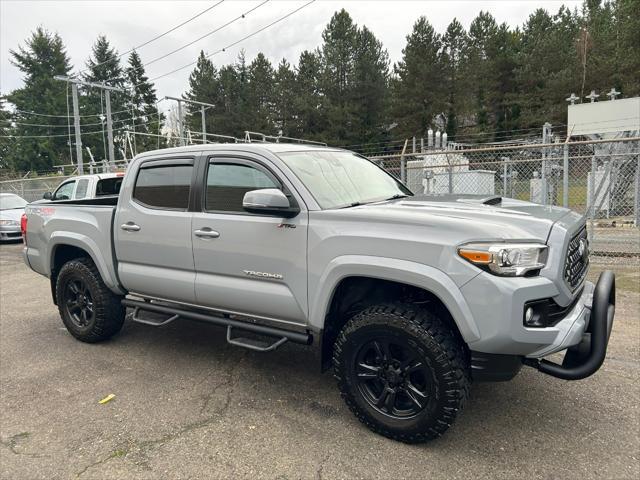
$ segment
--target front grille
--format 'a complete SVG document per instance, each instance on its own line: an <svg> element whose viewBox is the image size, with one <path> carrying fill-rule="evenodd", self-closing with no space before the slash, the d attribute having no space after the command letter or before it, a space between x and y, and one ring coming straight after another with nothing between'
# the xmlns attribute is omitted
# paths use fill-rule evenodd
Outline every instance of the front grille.
<svg viewBox="0 0 640 480"><path fill-rule="evenodd" d="M565 261L564 272L564 277L565 281L572 291L576 289L581 284L585 277L588 270L589 262L589 250L586 226L572 238L569 244Z"/></svg>

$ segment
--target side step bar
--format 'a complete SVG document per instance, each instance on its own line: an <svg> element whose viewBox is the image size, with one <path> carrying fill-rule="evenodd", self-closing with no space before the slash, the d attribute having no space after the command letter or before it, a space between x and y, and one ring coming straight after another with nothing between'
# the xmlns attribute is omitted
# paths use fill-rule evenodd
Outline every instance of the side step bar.
<svg viewBox="0 0 640 480"><path fill-rule="evenodd" d="M272 351L287 341L310 346L314 338L311 334L291 331L268 326L248 323L236 320L223 316L223 314L217 315L210 313L201 313L196 311L130 299L123 299L121 303L126 307L135 308L131 320L148 325L157 326L167 325L180 317L211 324L227 327L227 340L232 344L259 351ZM248 339L240 338L231 338L231 328L242 330L261 335L278 338L279 340L269 346L263 346ZM148 321L137 316L140 311L145 311L167 315L171 318L158 322Z"/></svg>

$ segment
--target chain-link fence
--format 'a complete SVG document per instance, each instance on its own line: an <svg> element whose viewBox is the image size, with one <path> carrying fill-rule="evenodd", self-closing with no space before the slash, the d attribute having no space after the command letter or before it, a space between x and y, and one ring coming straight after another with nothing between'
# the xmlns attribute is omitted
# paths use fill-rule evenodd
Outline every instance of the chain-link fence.
<svg viewBox="0 0 640 480"><path fill-rule="evenodd" d="M53 192L58 185L63 181L72 177L67 175L53 175L49 176L44 176L33 178L26 178L15 180L6 180L0 182L0 193L12 193L18 195L27 201L32 202L43 198L44 193L49 192Z"/></svg>
<svg viewBox="0 0 640 480"><path fill-rule="evenodd" d="M503 196L550 206L563 206L588 216L593 251L600 254L623 257L640 256L639 208L640 196L640 138L635 137L610 140L583 141L566 143L511 145L488 148L473 148L455 147L445 150L429 150L419 153L380 156L371 158L405 182L414 193L430 195L462 194L492 196Z"/></svg>

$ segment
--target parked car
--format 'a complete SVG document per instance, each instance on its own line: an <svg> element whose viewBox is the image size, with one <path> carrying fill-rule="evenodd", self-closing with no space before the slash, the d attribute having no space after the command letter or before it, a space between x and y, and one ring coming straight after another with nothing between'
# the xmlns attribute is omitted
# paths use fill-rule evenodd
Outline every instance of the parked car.
<svg viewBox="0 0 640 480"><path fill-rule="evenodd" d="M25 262L37 272L50 278L52 294L66 329L84 343L103 341L121 330L128 306L133 321L158 326L183 318L226 326L228 343L258 351L272 351L289 340L315 349L321 368L332 367L342 396L355 415L373 431L403 442L422 442L442 435L455 420L468 397L472 380L510 380L525 365L552 376L575 381L594 374L604 361L614 315L615 291L614 274L603 272L596 285L586 280L589 258L585 218L569 210L500 197L414 196L401 182L362 156L341 149L285 144L196 145L144 153L133 159L119 196L87 201L64 201L27 207ZM562 365L544 358L565 351Z"/></svg>
<svg viewBox="0 0 640 480"><path fill-rule="evenodd" d="M124 175L124 171L115 173L95 174L82 175L70 178L64 181L52 192L45 192L43 199L32 203L45 203L58 200L72 200L89 199L103 196L118 195Z"/></svg>
<svg viewBox="0 0 640 480"><path fill-rule="evenodd" d="M21 226L21 218L24 212L24 208L27 204L26 200L17 195L9 193L0 193L0 241L14 240L18 240L22 239Z"/></svg>

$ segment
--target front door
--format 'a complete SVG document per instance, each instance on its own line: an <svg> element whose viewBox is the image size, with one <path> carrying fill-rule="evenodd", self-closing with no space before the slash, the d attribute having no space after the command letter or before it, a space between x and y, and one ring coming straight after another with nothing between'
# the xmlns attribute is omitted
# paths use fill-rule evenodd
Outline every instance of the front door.
<svg viewBox="0 0 640 480"><path fill-rule="evenodd" d="M121 193L121 198L113 228L120 281L126 289L133 293L190 303L195 302L194 283L195 276L191 237L191 213L189 209L194 172L194 158L183 158L146 159L140 166L134 185L128 183Z"/></svg>
<svg viewBox="0 0 640 480"><path fill-rule="evenodd" d="M289 187L273 168L258 159L223 157L208 158L204 172L206 181L202 199L202 212L194 213L192 221L192 236L196 275L196 299L198 304L231 312L295 323L307 323L307 295L306 256L308 216L303 204L301 213L291 219L247 213L242 207L243 196L247 191L265 188L278 188L291 195Z"/></svg>

